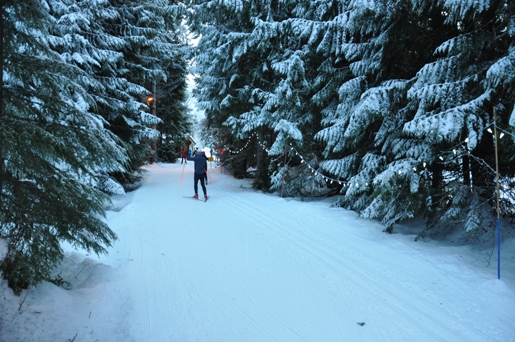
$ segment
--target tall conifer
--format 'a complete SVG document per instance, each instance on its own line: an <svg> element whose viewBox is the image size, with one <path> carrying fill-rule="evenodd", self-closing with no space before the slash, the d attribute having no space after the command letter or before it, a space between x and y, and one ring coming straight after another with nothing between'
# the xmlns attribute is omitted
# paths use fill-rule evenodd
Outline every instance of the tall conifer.
<svg viewBox="0 0 515 342"><path fill-rule="evenodd" d="M66 241L73 245L97 253L103 253L116 237L103 220L106 195L98 190L100 170L123 170L122 163L127 159L124 150L120 148L116 137L104 128L105 120L89 110L95 106L95 101L88 91L88 87L93 83L89 74L69 64L56 50L65 38L55 20L49 13L47 3L39 0L17 1L7 0L2 5L3 66L2 107L0 117L0 157L1 163L0 184L1 188L0 205L0 236L7 240L8 254L1 264L2 274L17 295L23 288L49 278L51 269L62 258L61 241Z"/></svg>

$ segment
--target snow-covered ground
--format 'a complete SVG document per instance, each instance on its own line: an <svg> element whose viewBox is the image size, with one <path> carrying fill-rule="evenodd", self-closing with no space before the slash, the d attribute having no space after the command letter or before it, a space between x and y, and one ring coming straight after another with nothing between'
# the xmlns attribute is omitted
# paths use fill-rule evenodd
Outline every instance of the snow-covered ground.
<svg viewBox="0 0 515 342"><path fill-rule="evenodd" d="M487 246L454 246L428 241L414 242L414 235L385 234L378 223L358 219L354 212L330 207L330 200L305 202L252 191L248 181L234 179L221 173L219 168L212 169L208 192L212 196L207 203L186 198L192 195L193 165L188 163L181 183L182 164L150 165L141 189L116 199L106 219L119 238L108 255L99 257L66 247L67 256L56 273L72 285L69 290L46 282L15 297L3 280L0 284L0 341L146 341L164 342L169 341L257 341L439 341L515 341L515 244L513 240L505 241L502 248L501 280L497 279L496 250L487 268L493 245L491 240Z"/></svg>

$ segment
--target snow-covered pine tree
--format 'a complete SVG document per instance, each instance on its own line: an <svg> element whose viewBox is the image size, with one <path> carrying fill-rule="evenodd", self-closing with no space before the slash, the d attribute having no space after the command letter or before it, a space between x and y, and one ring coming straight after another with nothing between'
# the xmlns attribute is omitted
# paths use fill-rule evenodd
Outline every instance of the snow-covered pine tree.
<svg viewBox="0 0 515 342"><path fill-rule="evenodd" d="M104 128L105 121L92 110L97 101L89 94L89 89L97 84L90 74L71 65L54 48L65 44L66 37L52 16L47 2L39 0L7 0L2 3L0 21L0 33L3 43L1 73L2 84L0 126L0 237L6 239L8 251L0 266L3 276L17 295L26 287L50 278L50 272L64 255L59 242L66 241L75 246L97 253L105 253L107 247L116 237L103 220L105 202L109 198L97 188L101 180L98 175L104 170L123 170L123 164L127 157L114 135Z"/></svg>
<svg viewBox="0 0 515 342"><path fill-rule="evenodd" d="M187 134L192 131L192 120L190 114L190 110L186 104L188 97L186 78L188 73L188 68L185 59L181 57L176 60L171 60L166 68L168 78L166 81L161 81L157 83L157 98L158 100L159 118L163 121L156 127L161 134L161 138L158 143L157 147L159 160L166 162L175 162L180 152L184 147L184 142L187 138Z"/></svg>
<svg viewBox="0 0 515 342"><path fill-rule="evenodd" d="M305 154L307 146L314 146L309 133L321 123L326 127L315 136L326 145L322 169L332 177L341 180L345 197L341 204L359 211L364 217L381 219L389 230L395 222L438 209L442 204L444 176L467 177L466 162L468 154L459 162L439 163L442 151L451 151L457 140L448 139L432 140L413 133L417 116L438 114L439 109L428 107L416 91L422 83L431 83L431 79L423 80L426 69L442 60L442 51L438 47L464 33L464 26L477 27L484 21L478 13L496 18L496 23L512 23L511 6L504 0L489 5L479 2L467 2L461 7L460 2L404 1L271 2L200 1L193 13L203 13L196 25L201 27L205 45L201 46L196 65L203 77L199 93L208 112L231 128L232 133L243 137L265 127L268 131L261 141L275 142L272 153L283 153L287 137ZM498 82L505 90L512 86L511 68L506 68L507 82L501 81L499 68L500 64L512 66L509 52L490 73L491 82ZM497 42L504 42L504 52L512 43L512 30L508 24L501 24ZM423 97L439 89L448 96L445 106L462 95L433 83ZM293 72L302 70L294 74L301 75L310 87L290 82ZM272 171L279 171L282 161L278 158L270 164ZM472 79L465 82L469 85L481 84L470 69ZM506 102L499 110L512 111L511 101ZM512 151L508 146L506 160L512 159ZM244 72L250 61L255 70ZM282 178L282 173L276 172L274 179ZM244 81L235 88L236 80ZM468 222L480 222L472 217ZM307 117L306 124L299 125ZM281 182L272 180L273 185Z"/></svg>
<svg viewBox="0 0 515 342"><path fill-rule="evenodd" d="M249 2L238 0L195 1L191 3L191 16L189 22L190 29L201 36L194 53L194 66L191 71L196 75L196 87L194 95L197 99L199 108L203 110L206 116L207 129L215 129L218 134L217 149L240 151L244 146L248 147L240 153L232 153L230 158L226 159L226 165L237 178L247 176L247 169L256 165L255 155L260 156L261 152L256 144L247 144L251 136L252 130L244 131L223 127L226 120L232 116L237 118L243 113L250 111L254 106L251 100L253 85L256 81L265 86L268 81L261 72L262 65L260 56L262 49L253 50L249 46L249 37L254 27L253 22L253 16L264 10L264 5L260 2Z"/></svg>
<svg viewBox="0 0 515 342"><path fill-rule="evenodd" d="M273 144L271 152L276 158L270 167L270 172L277 172L279 162L287 146L287 140L296 141L296 147L303 152L314 153L313 141L312 137L317 130L320 119L320 110L310 100L317 91L307 80L314 80L317 76L317 70L321 62L315 52L316 46L304 47L311 35L309 28L301 29L306 20L293 17L315 12L316 7L329 7L321 2L316 3L291 1L242 3L236 6L239 2L221 1L219 2L204 2L193 10L196 20L209 20L202 33L202 38L199 43L199 51L208 51L197 54L197 73L203 76L199 83L200 102L212 123L219 126L223 124L228 125L236 138L247 138L256 132L261 145L257 145L257 177L254 186L258 188L268 188L269 179L268 162L264 162L262 145L269 147ZM299 164L301 159L297 158L291 162ZM319 82L318 87L323 88L327 85ZM221 118L217 123L211 117ZM236 11L235 14L227 15L229 11ZM303 134L307 134L307 139L303 139ZM315 59L312 66L311 59Z"/></svg>
<svg viewBox="0 0 515 342"><path fill-rule="evenodd" d="M52 49L57 52L66 63L77 67L89 76L86 88L94 102L89 106L88 111L97 115L102 115L99 104L104 102L104 98L108 97L105 85L105 78L95 77L100 67L119 62L123 56L120 52L96 44L98 38L104 35L97 23L95 13L105 9L106 2L93 2L86 8L80 8L80 3L75 0L48 0L50 14L54 19L57 25L57 32L62 38L52 43ZM110 194L115 194L125 193L122 185L111 176L109 172L128 172L124 170L111 170L105 169L98 171L102 180L98 185L101 190ZM108 121L104 121L104 125L108 127ZM122 140L118 141L123 144Z"/></svg>
<svg viewBox="0 0 515 342"><path fill-rule="evenodd" d="M153 1L135 1L119 0L110 3L117 9L116 17L106 19L103 26L106 32L123 40L126 44L121 51L123 55L123 63L120 69L120 75L133 85L143 85L147 90L143 92L133 86L123 90L134 98L134 104L139 103L139 107L131 106L126 106L124 111L109 115L114 129L119 134L126 137L133 153L131 164L132 169L137 170L147 159L149 155L149 145L161 137L160 133L155 129L160 122L160 98L155 98L156 116L151 115L146 109L142 111L141 100L153 92L153 88L162 82L184 82L186 74L168 75L170 65L179 62L184 52L184 41L181 35L185 32L178 28L183 18L176 1L165 0ZM168 79L179 75L180 80Z"/></svg>
<svg viewBox="0 0 515 342"><path fill-rule="evenodd" d="M409 104L406 98L407 89L413 81L409 80L427 59L428 49L420 40L426 34L427 26L419 12L408 8L408 4L401 2L355 2L349 8L341 4L335 23L333 36L335 47L332 52L335 60L348 64L351 74L342 82L338 91L339 102L334 111L324 111L323 124L328 126L315 136L326 143L325 155L327 159L321 163L321 168L340 181L342 192L346 195L339 204L356 210L366 217L382 219L388 227L390 220L413 215L413 210L406 204L414 201L411 197L405 196L400 200L394 201L395 196L404 196L397 189L400 184L389 184L390 177L385 178L383 172L390 176L394 174L385 166L390 162L395 161L395 168L410 164L398 159L390 150L391 142L399 137L398 127L403 124L409 114ZM395 205L406 210L400 215L389 207Z"/></svg>
<svg viewBox="0 0 515 342"><path fill-rule="evenodd" d="M436 60L423 67L417 75L417 79L409 91L408 96L419 104L414 118L404 125L403 131L411 137L432 146L432 154L424 156L428 165L440 165L431 173L439 182L433 182L433 190L430 200L439 210L434 222L442 223L452 219L462 223L464 230L471 231L482 226L482 203L486 203L494 196L495 159L493 139L487 129L495 124L500 130L508 130L509 118L515 103L512 91L514 86L513 59L514 38L513 31L514 6L506 1L476 2L467 1L461 2L445 2L442 9L446 13L445 24L455 29L455 35L444 42L435 50ZM514 150L512 142L500 140L499 151L501 176L512 178L515 171L513 167ZM494 109L498 119L496 123L492 122Z"/></svg>
<svg viewBox="0 0 515 342"><path fill-rule="evenodd" d="M333 152L343 152L343 159L328 160L321 165L331 173L338 172L341 178L349 180L343 190L346 195L341 204L357 210L365 217L382 219L388 230L396 222L422 213L433 208L431 198L442 178L442 164L432 163L443 146L429 143L424 139L419 140L399 129L415 115L419 100L407 95L408 91L416 82L415 74L423 65L437 58L431 54L439 44L458 33L457 26L443 24L445 18L443 8L428 2L419 2L415 7L406 2L370 4L360 7L356 2L349 12L346 29L348 33L342 37L352 37L341 48L345 58L351 62L351 68L357 78L346 83L340 89L341 102L339 108L341 115L332 120L336 122L317 135L326 141ZM429 170L420 171L425 164L430 165Z"/></svg>
<svg viewBox="0 0 515 342"><path fill-rule="evenodd" d="M298 128L302 135L301 139L290 139L290 143L295 146L295 152L303 156L308 163L302 163L302 159L298 158L296 154L292 156L288 164L288 172L285 176L285 192L289 195L305 195L305 184L314 184L309 191L310 194L317 194L321 188L326 188L326 180L320 173L311 173L312 168L318 168L323 155L323 146L314 137L322 127L322 118L334 115L338 104L338 87L348 78L350 69L347 61L336 57L337 41L341 32L337 31L342 27L342 17L338 15L342 5L336 2L316 1L298 3L294 2L288 18L280 22L280 29L282 40L278 50L283 54L278 56L276 64L295 65L294 58L301 59L303 68L303 82L293 88L298 94L302 94L300 105L292 106L288 102L288 92L281 92L280 86L275 89L281 104L276 112L285 114L286 122ZM277 71L275 77L280 80L279 86L284 84L284 73ZM278 180L282 175L282 171L274 173L273 184L280 184ZM288 107L297 110L288 115ZM288 74L286 81L290 78Z"/></svg>
<svg viewBox="0 0 515 342"><path fill-rule="evenodd" d="M498 51L502 51L501 56L488 68L484 82L485 89L490 89L494 90L492 105L495 106L497 120L496 124L499 129L498 151L501 162L499 166L500 170L500 188L502 192L500 198L500 205L502 214L508 216L515 217L515 186L514 182L515 168L515 2L505 1L503 6L495 7L496 16L500 20L495 23L495 44L491 47ZM492 151L483 151L487 155ZM503 139L499 134L501 134L507 137Z"/></svg>
<svg viewBox="0 0 515 342"><path fill-rule="evenodd" d="M65 60L90 74L98 82L88 88L95 101L94 110L102 115L106 119L107 127L118 136L124 149L130 150L130 159L124 171L112 172L111 176L126 187L137 179L137 170L151 153L148 143L141 142L140 137L145 132L151 132L150 125L141 123L147 118L153 120L152 115L144 111L149 111L145 101L146 95L150 93L145 87L128 81L127 76L130 70L124 61L124 50L130 49L130 42L117 32L113 34L109 30L114 30L112 22L120 18L119 8L111 5L108 1L85 2L73 0L56 0L50 2L51 13L57 22L64 36L63 43L56 47Z"/></svg>
<svg viewBox="0 0 515 342"><path fill-rule="evenodd" d="M54 11L70 38L68 45L62 48L70 57L70 62L92 73L103 89L91 89L97 102L97 109L109 123L109 129L121 138L125 148L130 149L130 161L125 172L114 173L115 177L126 186L138 179L138 170L154 154L149 145L161 137L155 128L161 121L158 116L151 115L146 99L153 91L154 85L161 82L185 82L185 74L168 75L173 65L182 58L183 46L178 27L180 23L180 13L170 0L152 1L102 1L88 2L68 0L69 6L54 6ZM79 58L85 49L89 54L88 59Z"/></svg>

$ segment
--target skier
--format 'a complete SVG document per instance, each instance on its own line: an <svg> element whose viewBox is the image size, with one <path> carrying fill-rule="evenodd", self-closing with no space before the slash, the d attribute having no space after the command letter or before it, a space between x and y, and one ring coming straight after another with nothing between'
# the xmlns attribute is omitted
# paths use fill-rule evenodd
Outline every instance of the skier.
<svg viewBox="0 0 515 342"><path fill-rule="evenodd" d="M181 157L181 164L183 164L183 162L187 164L186 155L187 154L186 150L182 150L180 153Z"/></svg>
<svg viewBox="0 0 515 342"><path fill-rule="evenodd" d="M192 197L198 199L198 181L200 180L201 185L204 195L204 199L207 201L208 198L205 183L206 174L207 170L207 160L205 157L204 152L200 151L197 151L196 155L192 157L188 156L186 159L194 162L194 187L195 195Z"/></svg>

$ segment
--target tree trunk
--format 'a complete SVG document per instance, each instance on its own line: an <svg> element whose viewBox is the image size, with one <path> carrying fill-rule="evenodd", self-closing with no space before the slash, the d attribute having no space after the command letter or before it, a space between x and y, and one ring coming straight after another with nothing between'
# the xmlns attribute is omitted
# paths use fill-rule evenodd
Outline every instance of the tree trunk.
<svg viewBox="0 0 515 342"><path fill-rule="evenodd" d="M2 5L0 8L0 87L1 91L0 96L0 118L3 114L4 110L4 104L3 83L3 76L4 54L4 8ZM1 152L0 155L1 157Z"/></svg>
<svg viewBox="0 0 515 342"><path fill-rule="evenodd" d="M470 185L470 159L468 155L464 155L462 159L463 180L464 185Z"/></svg>
<svg viewBox="0 0 515 342"><path fill-rule="evenodd" d="M2 120L4 113L4 86L3 82L4 50L4 6L1 6L0 9L0 120ZM0 142L0 191L2 191L3 187L4 172L5 172L4 168L5 162L3 156L2 144Z"/></svg>
<svg viewBox="0 0 515 342"><path fill-rule="evenodd" d="M483 189L490 185L494 184L495 174L490 170L482 164L494 165L494 161L493 154L494 156L495 147L493 143L493 139L490 139L490 137L485 135L483 138L478 144L475 150L473 151L474 155L483 160L483 164L474 159L471 160L471 166L472 182L474 186ZM480 190L481 194L485 190Z"/></svg>
<svg viewBox="0 0 515 342"><path fill-rule="evenodd" d="M254 186L257 189L263 189L267 187L268 181L268 169L266 160L267 156L265 153L264 148L260 145L264 139L263 128L258 130L258 135L256 145L256 162L257 166L256 175Z"/></svg>
<svg viewBox="0 0 515 342"><path fill-rule="evenodd" d="M433 177L432 178L432 185L433 203L432 205L435 209L440 206L440 201L442 197L442 193L443 189L442 190L443 180L443 164L436 162L431 165L429 169L432 173Z"/></svg>

